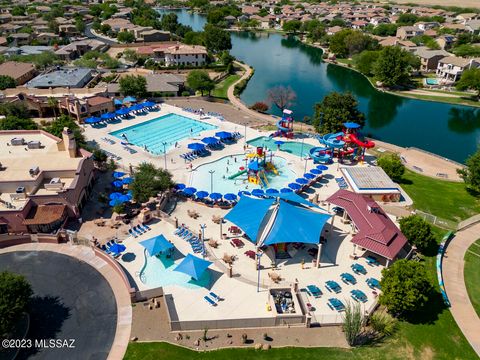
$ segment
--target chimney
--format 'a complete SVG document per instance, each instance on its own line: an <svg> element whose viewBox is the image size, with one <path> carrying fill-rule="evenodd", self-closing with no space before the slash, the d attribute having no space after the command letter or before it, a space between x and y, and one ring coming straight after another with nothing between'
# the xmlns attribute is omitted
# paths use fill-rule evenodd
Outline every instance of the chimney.
<svg viewBox="0 0 480 360"><path fill-rule="evenodd" d="M73 158L77 157L76 156L77 152L76 140L75 142L73 131L66 127L65 127L63 131L62 132L62 140L64 147L65 150L67 151L68 157Z"/></svg>

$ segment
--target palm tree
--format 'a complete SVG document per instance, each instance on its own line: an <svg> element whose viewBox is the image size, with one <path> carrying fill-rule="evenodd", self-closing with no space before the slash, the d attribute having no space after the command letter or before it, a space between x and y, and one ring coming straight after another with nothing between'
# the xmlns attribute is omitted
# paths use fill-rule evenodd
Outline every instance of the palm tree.
<svg viewBox="0 0 480 360"><path fill-rule="evenodd" d="M48 100L48 105L53 109L55 121L57 118L57 114L56 110L58 105L58 103L57 99L53 97L49 97Z"/></svg>

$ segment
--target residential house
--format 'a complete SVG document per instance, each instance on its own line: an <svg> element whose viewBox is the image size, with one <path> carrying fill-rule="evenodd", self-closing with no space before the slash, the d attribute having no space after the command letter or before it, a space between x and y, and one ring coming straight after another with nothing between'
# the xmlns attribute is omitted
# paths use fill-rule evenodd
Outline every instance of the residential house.
<svg viewBox="0 0 480 360"><path fill-rule="evenodd" d="M86 40L75 41L58 49L55 53L58 56L63 60L73 60L84 55L86 52L93 51L102 51L106 47L105 43L95 39L84 39Z"/></svg>
<svg viewBox="0 0 480 360"><path fill-rule="evenodd" d="M52 43L55 41L59 40L59 35L52 33L47 32L45 33L41 33L37 35L36 34L35 40L40 44L47 45Z"/></svg>
<svg viewBox="0 0 480 360"><path fill-rule="evenodd" d="M66 35L67 36L72 36L79 35L79 33L75 25L73 24L61 24L63 25L59 25L59 33L62 33Z"/></svg>
<svg viewBox="0 0 480 360"><path fill-rule="evenodd" d="M113 98L111 98L100 96L95 96L87 98L82 99L72 96L63 98L59 102L59 107L61 111L76 118L78 122L87 117L92 116L100 116L101 114L114 111L115 109Z"/></svg>
<svg viewBox="0 0 480 360"><path fill-rule="evenodd" d="M205 47L196 45L190 45L178 44L180 45L171 46L165 50L165 62L166 66L176 66L180 65L189 66L200 66L204 65L207 59L207 52Z"/></svg>
<svg viewBox="0 0 480 360"><path fill-rule="evenodd" d="M11 41L11 45L13 46L17 46L28 45L30 42L32 38L31 34L27 33L15 33L8 36L12 39Z"/></svg>
<svg viewBox="0 0 480 360"><path fill-rule="evenodd" d="M480 34L480 20L470 20L465 23L465 27L467 31L471 33L476 35Z"/></svg>
<svg viewBox="0 0 480 360"><path fill-rule="evenodd" d="M162 94L172 94L178 96L184 91L185 87L185 77L179 74L167 74L148 74L144 75L147 83L147 91L150 96L158 96ZM112 97L116 96L120 96L120 87L118 83L110 83L107 87L107 94Z"/></svg>
<svg viewBox="0 0 480 360"><path fill-rule="evenodd" d="M414 24L414 26L421 30L425 31L440 27L440 24L437 22L418 22Z"/></svg>
<svg viewBox="0 0 480 360"><path fill-rule="evenodd" d="M36 70L34 64L21 62L8 61L0 65L0 75L10 76L14 79L17 86L22 85L33 78L36 74Z"/></svg>
<svg viewBox="0 0 480 360"><path fill-rule="evenodd" d="M44 89L60 87L67 88L83 88L94 78L93 69L81 68L65 68L63 69L55 70L38 76L31 80L26 85L26 87Z"/></svg>
<svg viewBox="0 0 480 360"><path fill-rule="evenodd" d="M423 35L424 31L417 27L413 26L402 26L398 28L396 33L396 37L402 40L410 39L413 37Z"/></svg>
<svg viewBox="0 0 480 360"><path fill-rule="evenodd" d="M470 58L470 59L459 57L449 56L439 60L436 73L438 77L442 78L447 81L451 82L455 82L459 80L463 72L468 69L480 67L480 59Z"/></svg>
<svg viewBox="0 0 480 360"><path fill-rule="evenodd" d="M438 37L435 40L442 50L450 49L454 43L456 39L453 35L451 35L446 34Z"/></svg>
<svg viewBox="0 0 480 360"><path fill-rule="evenodd" d="M425 47L418 47L413 53L420 58L421 62L421 66L420 70L426 72L430 71L434 71L437 69L439 61L440 60L451 55L451 54L444 50L432 50Z"/></svg>

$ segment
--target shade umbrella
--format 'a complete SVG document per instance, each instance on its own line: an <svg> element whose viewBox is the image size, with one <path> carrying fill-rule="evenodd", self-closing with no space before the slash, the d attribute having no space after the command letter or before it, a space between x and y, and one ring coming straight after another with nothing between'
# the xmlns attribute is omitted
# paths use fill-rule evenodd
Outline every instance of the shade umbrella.
<svg viewBox="0 0 480 360"><path fill-rule="evenodd" d="M122 252L126 250L126 246L122 244L117 243L113 243L108 249L112 252L117 253L117 254Z"/></svg>
<svg viewBox="0 0 480 360"><path fill-rule="evenodd" d="M280 191L280 193L284 194L285 193L289 193L293 192L293 190L289 188L282 188Z"/></svg>
<svg viewBox="0 0 480 360"><path fill-rule="evenodd" d="M128 194L125 194L121 196L117 199L123 202L127 202L131 200L132 198L132 196Z"/></svg>
<svg viewBox="0 0 480 360"><path fill-rule="evenodd" d="M129 103L136 102L136 98L131 96L128 96L124 98L123 103L126 104L124 103Z"/></svg>
<svg viewBox="0 0 480 360"><path fill-rule="evenodd" d="M126 174L123 172L119 172L120 171L116 172L112 172L114 173L112 174L114 178L120 178L124 176Z"/></svg>
<svg viewBox="0 0 480 360"><path fill-rule="evenodd" d="M85 123L90 124L98 123L98 122L102 121L102 119L97 117L90 117L85 119Z"/></svg>
<svg viewBox="0 0 480 360"><path fill-rule="evenodd" d="M187 145L188 149L190 149L196 151L201 150L205 148L205 145L200 143L192 143Z"/></svg>
<svg viewBox="0 0 480 360"><path fill-rule="evenodd" d="M142 109L145 107L141 104L136 104L130 107L133 111L137 111Z"/></svg>
<svg viewBox="0 0 480 360"><path fill-rule="evenodd" d="M236 195L232 193L228 193L223 196L224 198L225 199L229 201L235 201L237 199L237 195Z"/></svg>
<svg viewBox="0 0 480 360"><path fill-rule="evenodd" d="M215 201L221 199L223 197L222 194L218 193L214 193L216 192L212 193L209 196L211 199Z"/></svg>
<svg viewBox="0 0 480 360"><path fill-rule="evenodd" d="M296 183L292 183L288 184L288 187L293 190L300 190L302 186L300 184Z"/></svg>
<svg viewBox="0 0 480 360"><path fill-rule="evenodd" d="M197 192L197 189L193 187L188 187L183 189L183 192L188 195L192 195Z"/></svg>
<svg viewBox="0 0 480 360"><path fill-rule="evenodd" d="M109 195L109 199L112 200L119 198L121 195L122 197L122 193L118 192L114 192Z"/></svg>
<svg viewBox="0 0 480 360"><path fill-rule="evenodd" d="M328 166L321 164L319 165L318 166L317 164L316 169L324 171L322 170L328 170Z"/></svg>
<svg viewBox="0 0 480 360"><path fill-rule="evenodd" d="M182 183L179 183L175 184L174 188L177 190L182 190L186 188L186 185Z"/></svg>
<svg viewBox="0 0 480 360"><path fill-rule="evenodd" d="M195 192L197 193L195 194L197 198L202 199L208 196L209 194L208 192L204 191L197 191L199 192Z"/></svg>
<svg viewBox="0 0 480 360"><path fill-rule="evenodd" d="M277 194L280 192L276 189L270 188L266 190L266 194Z"/></svg>
<svg viewBox="0 0 480 360"><path fill-rule="evenodd" d="M261 197L259 196L264 196L265 194L265 192L261 189L254 189L251 194L254 196Z"/></svg>
<svg viewBox="0 0 480 360"><path fill-rule="evenodd" d="M143 246L146 250L150 256L154 256L164 251L175 248L174 247L174 245L167 240L164 236L164 235L161 234L157 236L140 242L138 243Z"/></svg>
<svg viewBox="0 0 480 360"><path fill-rule="evenodd" d="M146 107L152 107L156 105L156 103L151 101L147 101L141 104L145 105L143 106Z"/></svg>
<svg viewBox="0 0 480 360"><path fill-rule="evenodd" d="M129 110L126 108L122 108L117 110L116 109L115 114L120 115L125 115L129 113Z"/></svg>
<svg viewBox="0 0 480 360"><path fill-rule="evenodd" d="M316 178L316 175L315 175L311 173L305 173L304 175L304 179L305 178L309 180L312 180Z"/></svg>
<svg viewBox="0 0 480 360"><path fill-rule="evenodd" d="M109 203L110 206L112 207L120 205L124 203L125 202L120 199L121 198L115 198L117 199L112 199Z"/></svg>
<svg viewBox="0 0 480 360"><path fill-rule="evenodd" d="M218 143L218 139L214 137L206 137L201 140L201 141L206 144L208 145L212 145Z"/></svg>
<svg viewBox="0 0 480 360"><path fill-rule="evenodd" d="M114 99L114 105L122 105L122 101L118 99Z"/></svg>
<svg viewBox="0 0 480 360"><path fill-rule="evenodd" d="M310 172L311 173L315 175L319 175L322 174L322 170L317 169L315 168L316 169L311 169Z"/></svg>
<svg viewBox="0 0 480 360"><path fill-rule="evenodd" d="M240 196L240 197L244 195L250 195L252 194L248 191L240 191L238 192L238 196Z"/></svg>
<svg viewBox="0 0 480 360"><path fill-rule="evenodd" d="M101 115L101 119L105 119L106 120L111 119L116 117L115 113L105 113Z"/></svg>
<svg viewBox="0 0 480 360"><path fill-rule="evenodd" d="M186 274L193 278L193 279L198 280L207 269L212 263L212 262L197 257L192 255L193 254L188 254L174 270L175 271L181 272Z"/></svg>
<svg viewBox="0 0 480 360"><path fill-rule="evenodd" d="M348 129L357 129L361 127L362 126L358 124L353 122L345 122L347 123L343 123L343 126Z"/></svg>
<svg viewBox="0 0 480 360"><path fill-rule="evenodd" d="M299 184L303 185L308 184L309 181L307 179L303 178L297 178L295 181Z"/></svg>
<svg viewBox="0 0 480 360"><path fill-rule="evenodd" d="M279 145L283 145L284 143L284 141L278 140L274 142L276 143L274 144Z"/></svg>
<svg viewBox="0 0 480 360"><path fill-rule="evenodd" d="M123 186L123 182L120 180L116 180L112 182L112 184L114 187L121 188Z"/></svg>
<svg viewBox="0 0 480 360"><path fill-rule="evenodd" d="M231 136L233 135L229 132L222 131L215 133L215 136L219 137L221 139L225 139L233 137Z"/></svg>
<svg viewBox="0 0 480 360"><path fill-rule="evenodd" d="M129 184L133 183L134 179L131 177L125 177L127 178L123 178L122 181L123 184Z"/></svg>

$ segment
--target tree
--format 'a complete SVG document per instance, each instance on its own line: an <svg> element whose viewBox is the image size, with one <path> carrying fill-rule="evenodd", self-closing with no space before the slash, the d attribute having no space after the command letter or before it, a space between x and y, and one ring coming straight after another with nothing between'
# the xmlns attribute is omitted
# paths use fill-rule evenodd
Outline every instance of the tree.
<svg viewBox="0 0 480 360"><path fill-rule="evenodd" d="M460 79L456 85L457 90L465 90L469 89L474 90L477 92L477 98L479 98L480 96L480 69L478 68L472 68L474 69L469 69L464 71L462 74Z"/></svg>
<svg viewBox="0 0 480 360"><path fill-rule="evenodd" d="M147 90L147 85L145 77L138 75L139 76L133 75L128 75L121 77L119 81L120 91L123 95L128 96L128 95L135 96L141 98L145 97Z"/></svg>
<svg viewBox="0 0 480 360"><path fill-rule="evenodd" d="M263 102L256 102L250 107L251 109L259 112L263 112L263 113L267 112L269 108L268 104L267 104Z"/></svg>
<svg viewBox="0 0 480 360"><path fill-rule="evenodd" d="M475 45L468 44L464 44L455 47L451 50L454 54L460 57L473 57L480 56L480 47Z"/></svg>
<svg viewBox="0 0 480 360"><path fill-rule="evenodd" d="M343 128L343 123L351 121L359 124L363 126L365 123L365 117L363 113L358 110L358 103L355 97L350 92L344 93L332 92L324 97L323 100L315 105L315 111L312 122L317 132L322 133L333 133L341 131Z"/></svg>
<svg viewBox="0 0 480 360"><path fill-rule="evenodd" d="M329 42L329 47L330 51L340 58L345 57L351 56L359 53L365 50L376 50L378 47L378 42L371 37L366 35L359 31L348 29L344 29L331 36Z"/></svg>
<svg viewBox="0 0 480 360"><path fill-rule="evenodd" d="M75 23L76 30L80 33L84 33L86 27L84 22L82 18L81 17L77 17L79 18L76 18Z"/></svg>
<svg viewBox="0 0 480 360"><path fill-rule="evenodd" d="M374 28L372 34L378 36L395 36L398 26L395 24L380 24Z"/></svg>
<svg viewBox="0 0 480 360"><path fill-rule="evenodd" d="M362 326L362 322L363 318L361 308L359 303L355 303L347 302L345 308L345 312L342 317L343 317L343 323L342 327L347 341L350 346L354 346L356 343L361 332Z"/></svg>
<svg viewBox="0 0 480 360"><path fill-rule="evenodd" d="M210 96L211 89L212 91L215 86L214 82L210 78L207 72L202 70L192 70L187 77L187 83L188 87L195 91L200 91L202 96L206 90Z"/></svg>
<svg viewBox="0 0 480 360"><path fill-rule="evenodd" d="M457 170L457 171L466 184L467 188L475 192L480 193L480 147L476 152L468 158L465 163L467 167Z"/></svg>
<svg viewBox="0 0 480 360"><path fill-rule="evenodd" d="M9 103L2 103L4 104L0 104L0 115L17 117L22 119L26 119L29 118L29 111L27 107L23 104Z"/></svg>
<svg viewBox="0 0 480 360"><path fill-rule="evenodd" d="M387 307L390 313L397 315L404 315L414 311L424 306L427 302L433 287L429 280L424 264L414 261L402 259L397 261L391 266L382 270L382 278L381 283L382 292L379 297L379 303Z"/></svg>
<svg viewBox="0 0 480 360"><path fill-rule="evenodd" d="M206 48L210 51L215 53L226 50L231 50L232 46L230 33L220 28L210 24L207 24L204 28L204 39Z"/></svg>
<svg viewBox="0 0 480 360"><path fill-rule="evenodd" d="M15 80L10 76L6 75L0 75L0 90L4 90L8 88L15 88L16 86Z"/></svg>
<svg viewBox="0 0 480 360"><path fill-rule="evenodd" d="M225 20L225 16L222 10L218 9L213 9L209 11L207 15L207 22L214 25L217 25Z"/></svg>
<svg viewBox="0 0 480 360"><path fill-rule="evenodd" d="M277 86L268 90L267 97L267 101L271 104L275 105L278 109L282 111L289 106L293 105L295 101L297 96L293 89L289 85L288 87L282 86Z"/></svg>
<svg viewBox="0 0 480 360"><path fill-rule="evenodd" d="M73 131L75 141L79 147L85 148L87 144L85 138L82 133L81 129L75 121L74 119L67 115L62 114L48 125L45 130L53 135L61 138L63 130L66 127Z"/></svg>
<svg viewBox="0 0 480 360"><path fill-rule="evenodd" d="M374 66L373 71L376 78L379 81L385 86L390 87L406 84L410 78L410 73L412 69L419 68L420 64L420 59L408 51L396 46L387 46L382 49Z"/></svg>
<svg viewBox="0 0 480 360"><path fill-rule="evenodd" d="M117 36L117 40L122 43L132 43L135 41L135 37L133 33L128 31L120 31Z"/></svg>
<svg viewBox="0 0 480 360"><path fill-rule="evenodd" d="M379 51L372 51L366 50L356 55L353 58L355 66L361 73L367 76L373 76L373 71L374 65L377 60L379 56Z"/></svg>
<svg viewBox="0 0 480 360"><path fill-rule="evenodd" d="M0 272L0 337L5 338L13 329L20 317L26 310L30 302L31 297L33 293L31 286L25 278L24 276L11 273L11 272L3 271L5 272Z"/></svg>
<svg viewBox="0 0 480 360"><path fill-rule="evenodd" d="M302 25L302 22L299 20L289 20L291 21L286 21L283 25L283 27L282 27L284 31L292 33L297 33Z"/></svg>
<svg viewBox="0 0 480 360"><path fill-rule="evenodd" d="M395 181L400 181L405 171L405 167L400 158L398 154L386 154L379 157L377 161L377 165L382 168L389 177Z"/></svg>
<svg viewBox="0 0 480 360"><path fill-rule="evenodd" d="M54 114L54 118L57 119L57 110L56 112L58 105L58 101L57 99L53 97L49 97L47 103L48 101L48 106L52 108Z"/></svg>
<svg viewBox="0 0 480 360"><path fill-rule="evenodd" d="M418 21L418 17L416 15L409 13L403 13L405 14L401 14L397 20L397 24L406 25L412 25Z"/></svg>
<svg viewBox="0 0 480 360"><path fill-rule="evenodd" d="M123 56L126 61L131 62L135 62L138 60L138 56L135 50L129 49L125 49L123 52Z"/></svg>
<svg viewBox="0 0 480 360"><path fill-rule="evenodd" d="M20 118L12 115L8 115L4 118L0 120L0 130L34 130L38 128L37 124L31 119L25 118Z"/></svg>
<svg viewBox="0 0 480 360"><path fill-rule="evenodd" d="M150 197L156 196L159 192L167 190L173 186L172 175L167 170L155 167L155 165L148 163L141 163L135 170L134 182L130 186L135 200L140 203L148 201Z"/></svg>
<svg viewBox="0 0 480 360"><path fill-rule="evenodd" d="M424 220L424 219L417 215L412 215L410 216L401 218L399 222L401 231L405 235L409 242L417 247L417 249L423 252L432 248L436 243L435 237L432 230L432 226Z"/></svg>

